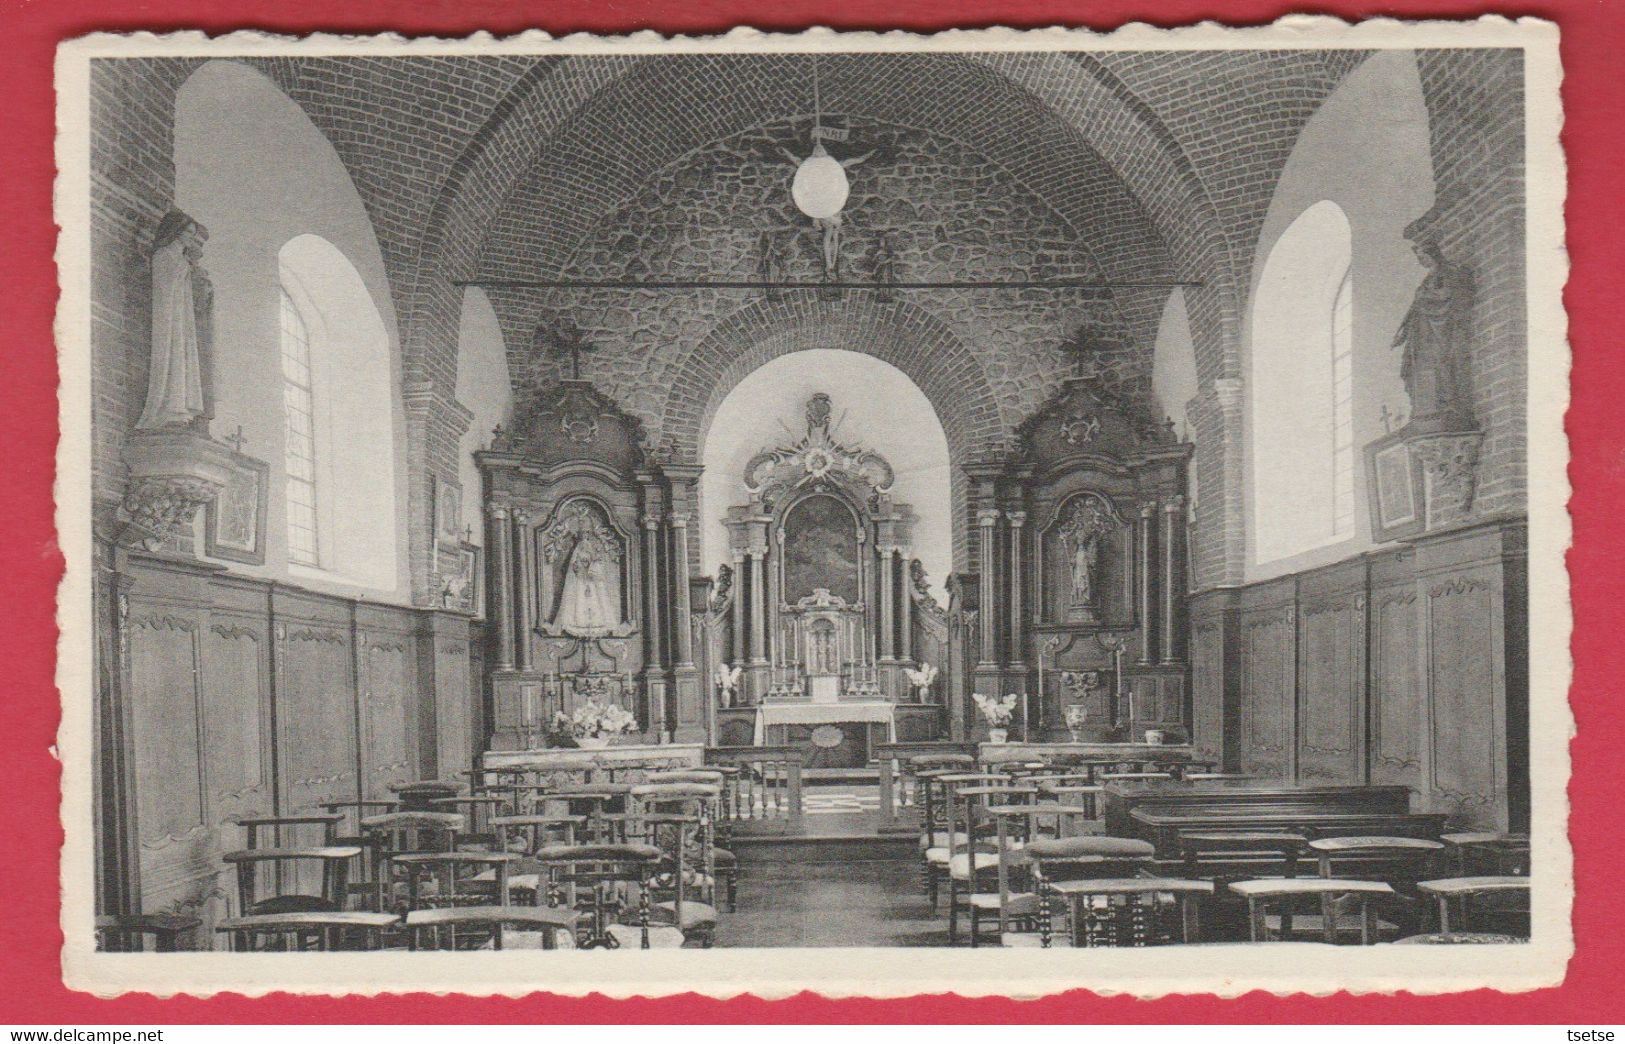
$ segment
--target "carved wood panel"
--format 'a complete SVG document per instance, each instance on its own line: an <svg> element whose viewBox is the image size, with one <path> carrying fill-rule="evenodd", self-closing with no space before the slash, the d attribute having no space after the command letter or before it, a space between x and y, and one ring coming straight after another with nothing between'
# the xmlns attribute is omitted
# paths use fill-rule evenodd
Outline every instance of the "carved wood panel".
<svg viewBox="0 0 1625 1044"><path fill-rule="evenodd" d="M1496 632L1499 622L1496 591L1487 577L1476 573L1466 573L1445 579L1435 578L1424 581L1427 587L1425 640L1426 672L1432 697L1425 755L1427 792L1432 809L1449 813L1465 825L1500 826L1498 812L1505 800L1504 706L1502 700L1502 648Z"/></svg>
<svg viewBox="0 0 1625 1044"><path fill-rule="evenodd" d="M150 912L196 907L209 886L198 884L211 873L206 795L199 720L200 616L194 609L161 605L134 607L128 620L131 729L143 909Z"/></svg>
<svg viewBox="0 0 1625 1044"><path fill-rule="evenodd" d="M1216 615L1194 621L1190 646L1192 694L1192 742L1202 756L1217 757L1223 752L1225 637L1222 617Z"/></svg>
<svg viewBox="0 0 1625 1044"><path fill-rule="evenodd" d="M309 811L322 801L357 797L354 666L349 632L336 624L292 622L278 624L278 709L279 751L286 810Z"/></svg>
<svg viewBox="0 0 1625 1044"><path fill-rule="evenodd" d="M273 775L269 757L269 660L264 625L217 616L212 619L203 642L203 681L205 777L208 781L211 820L218 823L230 816L245 814L270 814L274 801L272 790Z"/></svg>
<svg viewBox="0 0 1625 1044"><path fill-rule="evenodd" d="M409 698L416 686L412 664L415 658L411 639L396 634L364 632L360 635L361 655L361 689L359 703L362 732L363 795L368 799L386 798L391 794L387 784L406 782L418 776L415 753L415 702Z"/></svg>
<svg viewBox="0 0 1625 1044"><path fill-rule="evenodd" d="M1240 669L1241 707L1240 764L1243 772L1279 779L1292 778L1295 652L1294 614L1291 606L1243 614Z"/></svg>
<svg viewBox="0 0 1625 1044"><path fill-rule="evenodd" d="M1371 621L1370 764L1371 782L1421 787L1420 740L1423 721L1417 661L1417 596L1414 584L1373 591Z"/></svg>
<svg viewBox="0 0 1625 1044"><path fill-rule="evenodd" d="M1346 594L1333 600L1305 606L1300 614L1299 779L1305 782L1354 783L1364 782L1364 595Z"/></svg>

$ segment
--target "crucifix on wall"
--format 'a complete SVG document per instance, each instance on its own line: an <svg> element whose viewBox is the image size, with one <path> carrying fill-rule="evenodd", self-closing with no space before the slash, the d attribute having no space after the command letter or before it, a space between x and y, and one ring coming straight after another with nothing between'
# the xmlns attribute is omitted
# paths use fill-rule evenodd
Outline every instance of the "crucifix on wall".
<svg viewBox="0 0 1625 1044"><path fill-rule="evenodd" d="M537 348L560 360L568 359L568 371L567 380L581 381L581 358L583 354L595 351L596 347L589 342L572 321L562 317L550 323L543 323L537 327L534 342Z"/></svg>

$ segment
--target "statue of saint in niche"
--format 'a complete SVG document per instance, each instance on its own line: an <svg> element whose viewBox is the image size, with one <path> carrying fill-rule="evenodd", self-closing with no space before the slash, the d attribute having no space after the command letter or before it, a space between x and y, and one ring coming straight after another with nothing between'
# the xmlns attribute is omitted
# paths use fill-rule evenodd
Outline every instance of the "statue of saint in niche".
<svg viewBox="0 0 1625 1044"><path fill-rule="evenodd" d="M213 290L211 281L201 265L202 248L209 235L205 227L179 210L170 210L160 222L155 232L151 260L152 297L151 320L151 354L146 401L135 428L142 431L181 427L199 429L206 433L213 411L211 379Z"/></svg>
<svg viewBox="0 0 1625 1044"><path fill-rule="evenodd" d="M1068 541L1071 546L1071 568L1070 605L1092 608L1095 600L1094 579L1099 540L1099 534L1080 530L1069 535Z"/></svg>
<svg viewBox="0 0 1625 1044"><path fill-rule="evenodd" d="M1065 605L1069 617L1086 621L1095 621L1101 593L1099 570L1101 544L1107 534L1122 525L1113 509L1094 494L1085 494L1072 500L1060 529L1060 535L1067 579Z"/></svg>
<svg viewBox="0 0 1625 1044"><path fill-rule="evenodd" d="M554 607L547 624L551 631L579 637L603 635L619 629L623 623L621 549L615 535L586 502L578 501L569 506L561 519L543 535L542 555L544 596L556 592L556 601L550 597L543 602Z"/></svg>
<svg viewBox="0 0 1625 1044"><path fill-rule="evenodd" d="M1414 225L1405 231L1419 260L1428 270L1392 343L1402 349L1401 376L1411 401L1411 417L1406 429L1418 433L1474 430L1470 368L1470 335L1474 288L1471 270L1447 261L1433 236L1416 230Z"/></svg>

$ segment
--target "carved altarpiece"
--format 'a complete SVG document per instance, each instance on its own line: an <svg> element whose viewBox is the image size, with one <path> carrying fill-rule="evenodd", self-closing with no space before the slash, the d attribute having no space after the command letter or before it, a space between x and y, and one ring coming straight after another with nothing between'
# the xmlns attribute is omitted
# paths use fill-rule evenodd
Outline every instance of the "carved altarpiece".
<svg viewBox="0 0 1625 1044"><path fill-rule="evenodd" d="M698 468L674 465L646 439L641 423L585 381L571 380L541 384L520 395L513 431L494 431L490 446L475 456L485 478L487 531L487 615L493 639L487 660L493 711L491 749L523 749L542 746L555 713L570 714L588 698L619 704L637 716L643 742L704 739L706 726L689 624L688 532Z"/></svg>
<svg viewBox="0 0 1625 1044"><path fill-rule="evenodd" d="M959 577L952 623L965 638L950 687L965 698L956 702L956 732L975 737L984 729L968 699L971 693L1017 694L1023 699L1015 733L1031 740L1066 740L1068 707L1085 740L1138 740L1147 729L1178 732L1188 727L1188 670L1182 636L1186 593L1185 496L1190 448L1137 404L1117 395L1096 375L1070 379L1017 430L1014 444L967 466L973 517L976 521L974 571Z"/></svg>

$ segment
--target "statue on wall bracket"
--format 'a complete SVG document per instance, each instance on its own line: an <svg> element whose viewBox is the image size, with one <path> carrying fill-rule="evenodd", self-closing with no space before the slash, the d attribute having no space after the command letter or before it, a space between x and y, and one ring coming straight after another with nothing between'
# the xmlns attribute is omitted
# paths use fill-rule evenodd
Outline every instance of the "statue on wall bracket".
<svg viewBox="0 0 1625 1044"><path fill-rule="evenodd" d="M1408 226L1405 233L1422 265L1428 270L1392 343L1402 351L1401 376L1411 401L1410 419L1404 430L1409 434L1474 431L1470 356L1474 280L1469 268L1447 261L1434 234L1427 230L1420 219Z"/></svg>
<svg viewBox="0 0 1625 1044"><path fill-rule="evenodd" d="M1439 204L1407 227L1404 233L1427 272L1392 342L1401 352L1401 376L1410 400L1410 418L1399 430L1386 434L1365 448L1373 535L1379 540L1402 539L1454 525L1470 517L1475 493L1478 453L1484 436L1474 419L1471 361L1474 281L1471 269L1447 260L1431 225L1440 208Z"/></svg>

